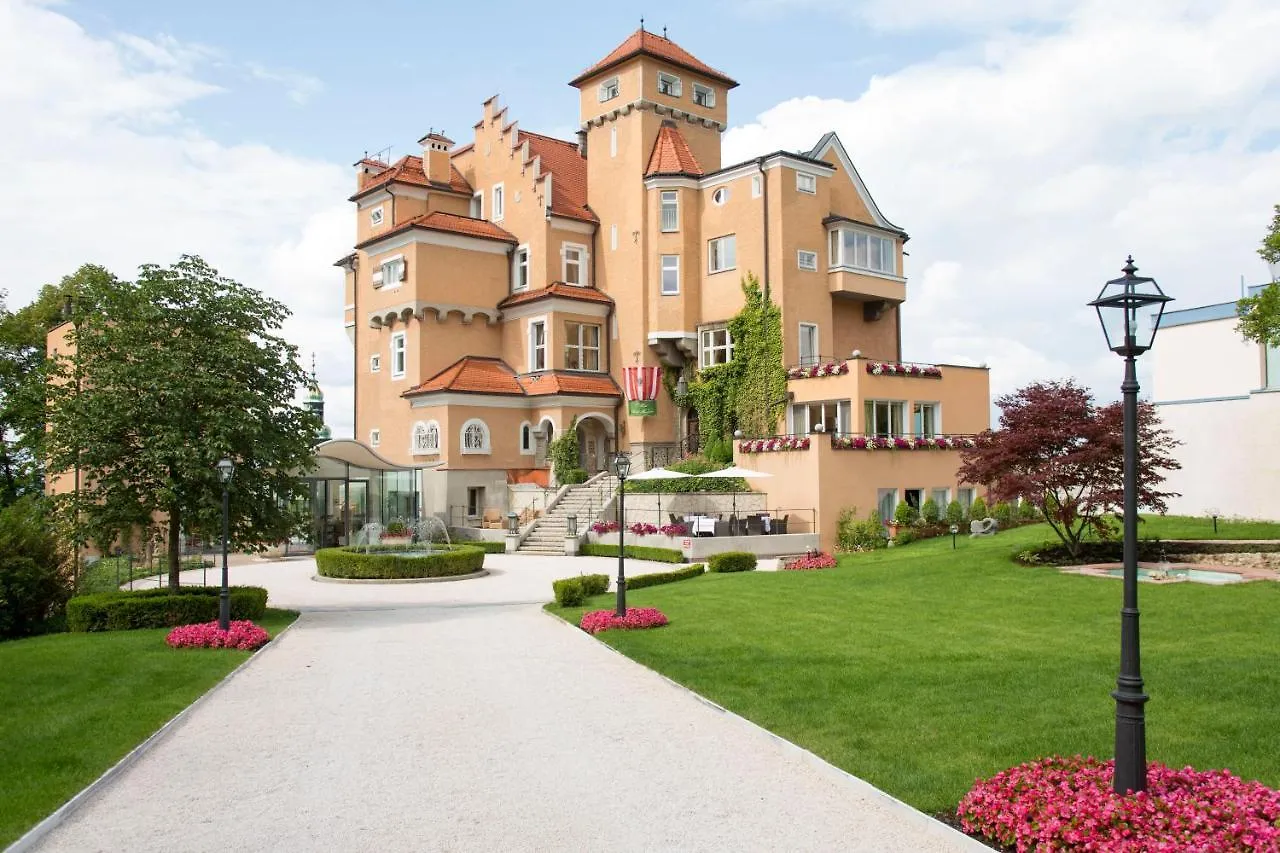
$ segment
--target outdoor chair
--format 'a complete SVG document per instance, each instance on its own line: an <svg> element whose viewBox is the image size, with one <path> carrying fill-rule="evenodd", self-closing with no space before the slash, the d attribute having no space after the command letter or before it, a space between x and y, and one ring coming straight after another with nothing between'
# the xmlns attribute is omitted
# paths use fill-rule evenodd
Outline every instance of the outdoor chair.
<svg viewBox="0 0 1280 853"><path fill-rule="evenodd" d="M779 519L774 519L772 523L773 531L777 534L787 534L787 527L789 518L789 514L783 516Z"/></svg>
<svg viewBox="0 0 1280 853"><path fill-rule="evenodd" d="M746 518L746 535L763 535L763 525L760 516L750 516Z"/></svg>
<svg viewBox="0 0 1280 853"><path fill-rule="evenodd" d="M685 523L679 519L675 513L669 513L670 522L672 525Z"/></svg>
<svg viewBox="0 0 1280 853"><path fill-rule="evenodd" d="M731 522L717 519L714 526L714 536L727 536L731 535Z"/></svg>
<svg viewBox="0 0 1280 853"><path fill-rule="evenodd" d="M503 522L501 510L497 508L485 508L482 519L482 528L489 529L501 529L503 526Z"/></svg>

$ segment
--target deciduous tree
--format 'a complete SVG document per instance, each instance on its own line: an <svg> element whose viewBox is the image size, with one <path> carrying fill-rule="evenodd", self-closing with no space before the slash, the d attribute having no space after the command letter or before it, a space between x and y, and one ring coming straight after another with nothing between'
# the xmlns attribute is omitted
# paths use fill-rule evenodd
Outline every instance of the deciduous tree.
<svg viewBox="0 0 1280 853"><path fill-rule="evenodd" d="M1280 347L1280 284L1273 282L1253 296L1242 298L1237 307L1239 318L1237 329L1245 338L1270 347ZM1259 255L1270 265L1280 265L1280 205L1276 205L1275 212L1270 228L1258 250Z"/></svg>
<svg viewBox="0 0 1280 853"><path fill-rule="evenodd" d="M86 489L82 501L61 500L60 511L79 537L105 548L135 526L149 527L158 516L167 529L169 586L178 586L180 534L184 529L213 539L220 531L221 487L214 464L225 455L237 464L232 490L231 541L237 547L256 547L285 538L298 522L290 503L303 493L299 474L312 464L312 441L319 419L295 404L295 393L308 380L294 348L278 333L289 312L283 304L223 276L198 257L185 256L172 267L145 265L135 283L109 277L92 281L80 292L70 339L74 354L53 363L47 450L50 471L79 470Z"/></svg>
<svg viewBox="0 0 1280 853"><path fill-rule="evenodd" d="M995 401L1001 412L999 428L981 435L975 447L961 451L960 481L986 484L993 501L1011 501L1021 496L1032 503L1074 556L1088 531L1105 532L1105 514L1123 509L1123 410L1120 402L1098 407L1089 391L1070 381L1034 383ZM1178 443L1161 425L1153 406L1143 403L1138 409L1138 507L1164 512L1167 498L1177 495L1160 490L1165 472L1182 467L1171 454Z"/></svg>

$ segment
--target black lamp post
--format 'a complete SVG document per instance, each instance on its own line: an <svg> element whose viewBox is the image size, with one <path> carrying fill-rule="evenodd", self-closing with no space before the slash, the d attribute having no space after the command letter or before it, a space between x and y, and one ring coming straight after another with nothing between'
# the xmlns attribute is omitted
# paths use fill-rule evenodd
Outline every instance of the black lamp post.
<svg viewBox="0 0 1280 853"><path fill-rule="evenodd" d="M1216 508L1212 508L1207 511L1211 518L1213 523L1213 531L1216 536L1218 530L1218 519L1222 513Z"/></svg>
<svg viewBox="0 0 1280 853"><path fill-rule="evenodd" d="M616 584L617 589L616 616L623 617L626 613L626 603L625 554L624 535L626 527L625 518L625 482L630 470L631 462L629 454L623 451L617 451L613 459L614 471L619 480L618 505L618 572Z"/></svg>
<svg viewBox="0 0 1280 853"><path fill-rule="evenodd" d="M224 631L229 630L230 616L230 601L228 579L229 517L229 487L234 474L234 463L230 458L225 457L216 464L222 487L222 572L221 589L219 595L219 627Z"/></svg>
<svg viewBox="0 0 1280 853"><path fill-rule="evenodd" d="M1096 309L1109 349L1126 359L1122 386L1124 463L1123 470L1123 606L1121 612L1121 658L1116 690L1111 693L1116 703L1115 761L1113 789L1117 794L1146 790L1145 716L1144 705L1148 701L1140 671L1139 618L1137 596L1137 398L1136 357L1151 348L1165 306L1172 298L1164 294L1153 278L1135 276L1136 268L1131 255L1122 269L1124 275L1105 284L1097 299L1088 304Z"/></svg>
<svg viewBox="0 0 1280 853"><path fill-rule="evenodd" d="M957 549L956 548L956 537L958 533L959 529L958 524L951 524L949 529L952 537L953 543L953 550Z"/></svg>

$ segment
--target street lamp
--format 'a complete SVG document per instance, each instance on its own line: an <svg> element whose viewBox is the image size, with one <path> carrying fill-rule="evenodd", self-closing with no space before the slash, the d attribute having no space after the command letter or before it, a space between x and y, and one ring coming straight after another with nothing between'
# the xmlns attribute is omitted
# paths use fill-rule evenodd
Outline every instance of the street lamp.
<svg viewBox="0 0 1280 853"><path fill-rule="evenodd" d="M228 580L229 504L229 490L235 467L234 463L230 458L224 457L216 465L222 488L222 577L219 598L219 628L224 631L229 630L230 616L230 598Z"/></svg>
<svg viewBox="0 0 1280 853"><path fill-rule="evenodd" d="M956 548L956 537L959 531L959 528L957 524L951 524L949 529L952 537L953 543L953 550L957 549Z"/></svg>
<svg viewBox="0 0 1280 853"><path fill-rule="evenodd" d="M618 562L616 615L623 618L626 613L626 587L624 558L625 506L624 502L625 492L625 480L629 474L631 463L630 457L627 452L619 450L615 454L613 461L614 471L619 480L618 503Z"/></svg>
<svg viewBox="0 0 1280 853"><path fill-rule="evenodd" d="M1116 690L1111 693L1116 702L1115 760L1113 790L1118 794L1146 790L1145 718L1144 705L1148 701L1140 671L1139 614L1137 599L1137 398L1136 357L1151 348L1165 305L1173 299L1163 292L1153 278L1136 276L1137 269L1130 255L1122 269L1124 275L1105 284L1097 299L1088 304L1096 309L1109 348L1125 359L1125 374L1121 387L1123 398L1123 606L1121 612L1121 658Z"/></svg>
<svg viewBox="0 0 1280 853"><path fill-rule="evenodd" d="M1222 513L1216 508L1210 508L1205 512L1212 518L1213 524L1213 529L1215 536L1218 532L1218 519Z"/></svg>

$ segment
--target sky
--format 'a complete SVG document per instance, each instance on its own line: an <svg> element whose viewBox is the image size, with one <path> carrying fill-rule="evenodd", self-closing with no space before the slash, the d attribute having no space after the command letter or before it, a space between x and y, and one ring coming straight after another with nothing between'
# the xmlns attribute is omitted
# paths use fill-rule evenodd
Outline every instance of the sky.
<svg viewBox="0 0 1280 853"><path fill-rule="evenodd" d="M741 82L730 94L724 163L779 149L808 149L829 129L839 134L882 212L910 233L902 343L907 361L989 365L994 396L1036 380L1075 377L1107 400L1117 397L1122 365L1106 349L1089 302L1129 255L1184 308L1230 300L1268 275L1256 252L1280 193L1280 3L1260 0L685 0L677 17L658 4L558 2L554 10L497 0L484 3L385 2L361 7L316 0L303 7L279 0L162 3L155 0L0 0L0 250L7 259L6 302L13 309L88 261L129 278L143 262L171 263L184 253L199 254L225 274L283 300L295 312L285 330L307 361L314 351L334 435L351 435L351 349L341 326L343 274L332 265L354 242L354 162L367 152L420 153L415 141L434 127L465 143L485 99L497 92L522 128L573 138L578 101L567 82L645 23Z"/></svg>

